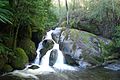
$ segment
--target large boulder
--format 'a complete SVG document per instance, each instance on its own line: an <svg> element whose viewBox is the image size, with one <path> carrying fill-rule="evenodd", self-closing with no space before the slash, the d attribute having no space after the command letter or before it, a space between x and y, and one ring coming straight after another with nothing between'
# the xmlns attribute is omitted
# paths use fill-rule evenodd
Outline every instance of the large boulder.
<svg viewBox="0 0 120 80"><path fill-rule="evenodd" d="M29 61L33 61L35 58L36 54L36 50L35 43L28 38L25 38L19 42L19 47L23 49L24 49L24 50L27 55L29 59Z"/></svg>
<svg viewBox="0 0 120 80"><path fill-rule="evenodd" d="M16 48L15 52L14 53L14 57L11 62L12 67L16 69L23 69L24 68L27 63L28 65L28 58L24 50L20 48Z"/></svg>
<svg viewBox="0 0 120 80"><path fill-rule="evenodd" d="M68 55L70 56L65 60L70 64L74 65L72 64L76 62L79 64L81 64L81 60L83 61L91 64L94 65L101 63L104 59L104 54L107 54L108 55L106 48L106 47L109 48L106 46L109 46L113 43L109 40L95 35L94 34L79 30L75 29L61 29L61 32L59 34L60 34L59 37L60 35L59 39L60 49L63 53L65 56L67 53L67 57ZM67 59L71 59L70 58L72 59L70 60L67 60ZM56 36L58 36L58 34L56 34ZM55 34L54 33L53 37L55 35ZM58 40L57 38L55 39ZM68 62L71 61L73 62Z"/></svg>

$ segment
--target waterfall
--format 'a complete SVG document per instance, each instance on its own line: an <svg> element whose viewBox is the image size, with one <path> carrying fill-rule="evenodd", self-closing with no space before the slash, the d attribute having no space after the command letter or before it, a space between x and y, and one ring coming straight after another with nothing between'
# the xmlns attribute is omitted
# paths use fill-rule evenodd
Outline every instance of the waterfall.
<svg viewBox="0 0 120 80"><path fill-rule="evenodd" d="M36 51L37 55L35 59L34 63L27 65L25 69L21 70L15 70L12 72L6 74L4 75L11 74L17 76L19 76L27 78L31 77L35 79L35 80L39 80L39 79L36 75L42 74L46 74L50 72L56 72L55 68L56 69L63 70L77 70L76 68L68 65L64 63L65 61L64 62L64 57L62 52L59 48L59 44L55 42L52 38L52 33L60 33L61 29L62 28L56 28L55 30L51 30L48 32L47 33L45 37L45 39L44 39L40 42ZM42 58L40 51L40 50L44 48L43 44L42 44L45 40L49 40L53 41L54 45L52 49L48 50L44 56ZM50 62L49 60L51 53L54 49L55 50L57 55L57 58L55 62L52 66L52 68L49 64ZM37 68L33 69L31 67L33 66L37 66ZM41 57L41 62L40 60Z"/></svg>
<svg viewBox="0 0 120 80"><path fill-rule="evenodd" d="M47 33L45 37L45 39L40 42L36 52L37 52L37 54L34 64L40 64L41 66L50 67L49 64L50 60L49 62L49 56L50 58L51 51L56 49L57 51L58 56L56 61L54 65L52 66L55 68L63 70L76 70L74 68L64 63L65 61L64 62L64 57L62 52L59 48L59 44L55 42L52 38L52 33L59 33L61 29L62 28L56 28L55 30L51 30L48 32ZM42 43L43 43L44 40L50 40L54 42L54 45L52 49L48 50L44 56L42 58L40 63L40 59L41 55L40 57L40 51L43 47Z"/></svg>

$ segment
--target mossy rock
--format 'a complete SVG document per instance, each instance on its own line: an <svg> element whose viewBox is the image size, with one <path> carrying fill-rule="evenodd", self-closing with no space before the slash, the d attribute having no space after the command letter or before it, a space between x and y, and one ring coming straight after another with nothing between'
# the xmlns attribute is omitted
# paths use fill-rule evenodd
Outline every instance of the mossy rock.
<svg viewBox="0 0 120 80"><path fill-rule="evenodd" d="M20 48L16 48L14 55L15 56L13 60L12 58L12 63L11 64L13 68L18 69L23 69L28 62L28 58L24 50Z"/></svg>
<svg viewBox="0 0 120 80"><path fill-rule="evenodd" d="M66 54L64 54L65 58L67 64L74 66L78 66L79 65L70 55Z"/></svg>
<svg viewBox="0 0 120 80"><path fill-rule="evenodd" d="M10 66L11 65L5 64L2 70L4 71L2 72L10 72L14 69Z"/></svg>
<svg viewBox="0 0 120 80"><path fill-rule="evenodd" d="M25 38L19 42L19 47L23 49L24 49L24 50L29 58L29 61L33 61L35 58L36 54L36 50L35 43L29 39L27 38Z"/></svg>
<svg viewBox="0 0 120 80"><path fill-rule="evenodd" d="M110 50L111 50L110 48L112 45L112 41L105 38L100 37L88 32L80 30L74 29L69 29L67 30L68 29L64 30L61 34L60 38L61 42L59 43L61 43L60 48L63 53L70 55L73 59L77 60L81 60L82 57L83 59L83 60L94 65L99 64L103 62L104 62L105 59L111 55ZM81 50L81 51L78 50L82 49ZM67 57L68 59L70 58L68 57Z"/></svg>

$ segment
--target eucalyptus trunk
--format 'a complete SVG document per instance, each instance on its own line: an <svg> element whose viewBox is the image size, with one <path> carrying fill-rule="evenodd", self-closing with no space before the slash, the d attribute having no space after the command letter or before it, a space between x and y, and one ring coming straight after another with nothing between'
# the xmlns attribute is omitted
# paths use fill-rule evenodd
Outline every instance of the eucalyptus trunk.
<svg viewBox="0 0 120 80"><path fill-rule="evenodd" d="M60 0L58 0L59 10L59 24L61 21L61 4Z"/></svg>
<svg viewBox="0 0 120 80"><path fill-rule="evenodd" d="M65 0L66 10L67 14L66 12L66 18L67 24L67 28L69 28L69 13L68 8L68 4L67 0Z"/></svg>

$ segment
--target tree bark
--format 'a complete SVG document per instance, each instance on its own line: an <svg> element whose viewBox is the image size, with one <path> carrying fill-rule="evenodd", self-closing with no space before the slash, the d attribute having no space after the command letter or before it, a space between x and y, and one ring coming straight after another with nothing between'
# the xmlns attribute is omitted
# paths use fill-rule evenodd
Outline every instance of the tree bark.
<svg viewBox="0 0 120 80"><path fill-rule="evenodd" d="M69 13L68 8L68 4L67 0L65 0L66 10L67 14L66 12L66 16L67 26L65 27L69 28Z"/></svg>

